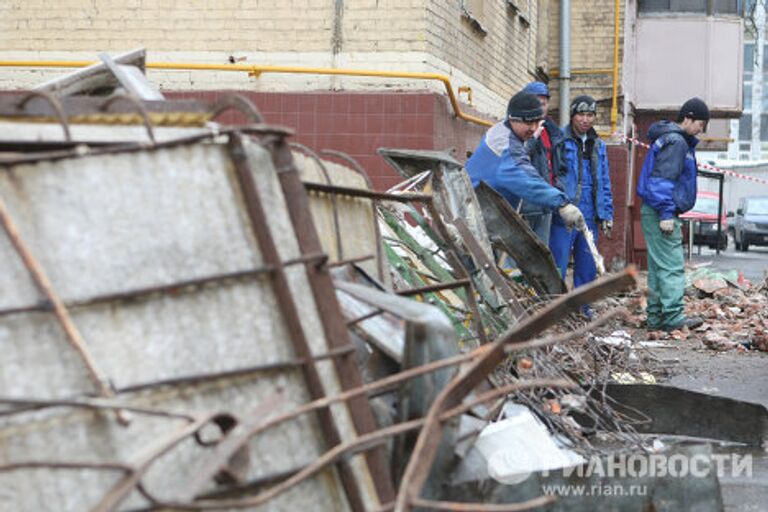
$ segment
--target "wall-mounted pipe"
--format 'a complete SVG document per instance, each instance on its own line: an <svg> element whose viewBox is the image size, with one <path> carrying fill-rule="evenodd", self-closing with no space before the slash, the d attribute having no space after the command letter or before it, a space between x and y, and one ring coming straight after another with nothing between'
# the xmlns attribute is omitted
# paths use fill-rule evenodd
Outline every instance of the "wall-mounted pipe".
<svg viewBox="0 0 768 512"><path fill-rule="evenodd" d="M618 90L619 68L619 28L621 0L615 0L614 11L614 30L613 75L612 99L610 117L610 130L611 134L615 133L616 131L618 115Z"/></svg>
<svg viewBox="0 0 768 512"><path fill-rule="evenodd" d="M571 75L570 50L571 52L570 37L571 13L570 0L560 0L560 65L559 72L560 76L559 87L559 109L560 125L563 126L569 123L570 83Z"/></svg>
<svg viewBox="0 0 768 512"><path fill-rule="evenodd" d="M434 73L408 72L398 72L329 68L312 68L306 67L227 64L167 63L147 63L145 67L149 69L225 71L244 72L257 78L264 73L305 74L356 76L411 79L424 80L434 80L442 82L446 90L450 102L456 116L469 122L488 127L493 126L493 122L464 113L461 109L448 76ZM91 61L0 61L0 67L67 68L85 67L96 63Z"/></svg>

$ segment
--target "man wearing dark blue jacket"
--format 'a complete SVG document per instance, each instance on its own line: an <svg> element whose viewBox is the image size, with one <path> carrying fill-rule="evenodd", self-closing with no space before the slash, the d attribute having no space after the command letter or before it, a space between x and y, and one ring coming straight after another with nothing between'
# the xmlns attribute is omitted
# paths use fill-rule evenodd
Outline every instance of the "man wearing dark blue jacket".
<svg viewBox="0 0 768 512"><path fill-rule="evenodd" d="M692 98L685 102L681 108L675 123L666 120L657 122L650 127L648 136L652 144L645 159L638 182L637 193L643 200L641 211L641 224L647 247L648 270L647 329L675 330L684 327L695 328L703 323L699 317L685 317L683 302L685 283L680 214L688 211L695 205L697 190L697 167L695 148L698 142L697 135L705 130L710 116L708 106L700 98Z"/></svg>
<svg viewBox="0 0 768 512"><path fill-rule="evenodd" d="M530 139L539 128L543 117L543 111L537 96L520 91L510 99L507 110L507 119L490 128L465 166L474 187L483 181L500 193L516 209L522 201L541 207L544 211L551 212L557 210L565 223L570 226L580 226L584 221L582 214L568 199L564 193L543 179L532 163L524 145L525 141Z"/></svg>
<svg viewBox="0 0 768 512"><path fill-rule="evenodd" d="M570 105L570 122L563 130L563 139L556 148L558 186L562 188L570 200L580 208L595 243L598 235L598 224L602 229L604 234L609 237L612 229L613 213L613 203L606 146L599 138L593 127L596 117L596 102L592 97L584 95L575 98ZM597 273L594 258L589 248L585 235L582 231L571 230L557 214L552 219L550 239L550 247L556 263L564 279L571 254L574 260L574 288L595 280ZM585 307L585 314L590 315L590 310Z"/></svg>
<svg viewBox="0 0 768 512"><path fill-rule="evenodd" d="M539 81L528 83L523 91L537 96L542 107L544 120L542 125L532 138L526 141L526 147L532 163L544 180L553 185L555 184L554 159L554 149L563 137L560 128L554 121L547 117L550 94L547 85ZM524 201L521 208L521 213L532 229L547 246L549 242L552 213L539 206Z"/></svg>

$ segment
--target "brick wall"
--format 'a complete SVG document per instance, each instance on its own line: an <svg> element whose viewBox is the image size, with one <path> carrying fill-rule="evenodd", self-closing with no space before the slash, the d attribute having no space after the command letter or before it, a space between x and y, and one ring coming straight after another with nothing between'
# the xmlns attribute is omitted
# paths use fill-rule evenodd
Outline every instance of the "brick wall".
<svg viewBox="0 0 768 512"><path fill-rule="evenodd" d="M615 2L611 0L581 0L571 3L571 71L611 70L613 65L614 35L614 16ZM571 98L581 94L588 94L599 100L608 100L599 109L598 129L607 131L610 123L610 99L612 95L612 73L593 72L586 74L573 74L571 80ZM559 30L560 17L559 2L548 2L548 28L549 40L546 64L548 71L559 68L560 51ZM620 4L619 37L619 80L622 76L623 44L624 31L623 27L626 2L622 0ZM553 90L552 102L554 106L559 105L558 85L560 81L555 77L550 84ZM621 82L617 94L622 95Z"/></svg>
<svg viewBox="0 0 768 512"><path fill-rule="evenodd" d="M502 113L510 95L532 79L536 63L538 1L516 0L524 16L516 15L507 0L483 0L482 22L488 34L481 36L462 15L460 0L348 0L339 3L327 0L63 0L0 0L0 60L94 60L100 50L115 53L145 46L150 61L228 64L230 57L241 63L439 73L449 75L455 91L460 85L471 87L476 110L494 117ZM255 79L245 73L169 71L150 71L148 76L166 90L245 89L258 91L365 90L403 89L443 92L443 84L434 81L265 74ZM67 71L56 69L35 70L0 68L0 89L27 88Z"/></svg>
<svg viewBox="0 0 768 512"><path fill-rule="evenodd" d="M459 68L470 76L475 78L506 99L519 90L527 83L533 80L536 66L537 15L537 2L518 0L514 3L521 6L521 10L516 13L505 0L483 0L482 11L472 13L486 31L485 36L474 28L462 14L459 1L431 0L427 4L427 39L430 52L450 65Z"/></svg>
<svg viewBox="0 0 768 512"><path fill-rule="evenodd" d="M267 123L290 127L297 131L291 140L305 145L317 152L328 149L345 152L359 162L369 174L377 190L386 189L403 180L375 151L381 147L438 150L447 150L461 162L466 161L466 150L474 150L485 130L483 126L473 125L456 118L444 97L433 93L371 93L349 92L281 93L257 93L240 91L259 108ZM197 99L211 104L229 91L178 91L168 93L168 97ZM229 112L218 121L237 124L246 120L238 114Z"/></svg>

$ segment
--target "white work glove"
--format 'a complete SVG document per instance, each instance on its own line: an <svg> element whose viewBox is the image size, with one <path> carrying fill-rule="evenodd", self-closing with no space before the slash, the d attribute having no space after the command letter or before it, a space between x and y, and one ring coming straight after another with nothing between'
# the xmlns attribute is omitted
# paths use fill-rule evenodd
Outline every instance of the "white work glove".
<svg viewBox="0 0 768 512"><path fill-rule="evenodd" d="M601 229L603 233L606 238L611 239L612 237L612 232L613 224L612 220L605 220L601 221Z"/></svg>
<svg viewBox="0 0 768 512"><path fill-rule="evenodd" d="M558 212L568 229L575 228L582 230L586 224L582 213L577 207L569 203L559 208Z"/></svg>
<svg viewBox="0 0 768 512"><path fill-rule="evenodd" d="M659 221L659 227L664 235L669 235L673 233L675 225L674 219L667 219Z"/></svg>

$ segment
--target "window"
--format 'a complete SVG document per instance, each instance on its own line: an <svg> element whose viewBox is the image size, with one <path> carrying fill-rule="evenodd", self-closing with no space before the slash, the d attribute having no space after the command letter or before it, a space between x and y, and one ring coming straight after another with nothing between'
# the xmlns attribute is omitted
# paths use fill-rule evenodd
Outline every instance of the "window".
<svg viewBox="0 0 768 512"><path fill-rule="evenodd" d="M739 120L739 133L738 137L740 141L750 141L752 136L752 114L743 114ZM768 114L761 114L761 122L760 129L761 127L760 140L763 142L768 142Z"/></svg>
<svg viewBox="0 0 768 512"><path fill-rule="evenodd" d="M487 35L487 30L483 27L484 15L484 0L461 0L460 8L462 17L466 20L474 30L483 36Z"/></svg>

